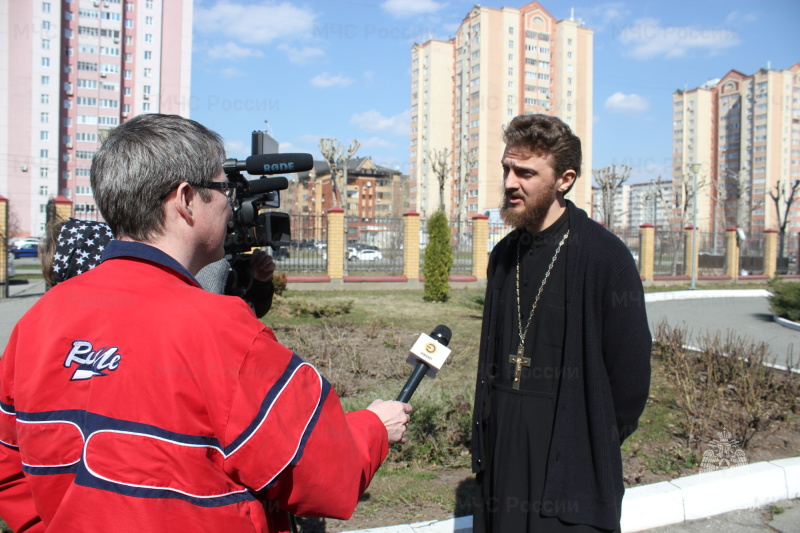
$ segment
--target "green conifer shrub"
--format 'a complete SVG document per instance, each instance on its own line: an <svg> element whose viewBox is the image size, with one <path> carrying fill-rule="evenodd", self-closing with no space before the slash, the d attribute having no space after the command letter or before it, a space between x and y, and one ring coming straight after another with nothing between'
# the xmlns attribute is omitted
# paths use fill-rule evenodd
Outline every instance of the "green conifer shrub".
<svg viewBox="0 0 800 533"><path fill-rule="evenodd" d="M425 279L424 284L424 297L426 301L441 302L447 301L451 289L448 281L453 261L453 254L450 242L450 229L444 212L440 210L430 217L427 223L428 235L428 241L424 254L423 274Z"/></svg>

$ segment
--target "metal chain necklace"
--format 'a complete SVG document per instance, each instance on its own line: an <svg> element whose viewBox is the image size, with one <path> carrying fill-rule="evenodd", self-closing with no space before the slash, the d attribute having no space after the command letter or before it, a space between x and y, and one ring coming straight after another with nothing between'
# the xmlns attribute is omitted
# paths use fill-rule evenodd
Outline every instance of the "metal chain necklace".
<svg viewBox="0 0 800 533"><path fill-rule="evenodd" d="M548 280L555 262L563 245L569 236L570 231L568 230L559 243L543 279L541 283L533 304L532 309L524 329L522 326L522 315L520 291L520 244L517 245L516 286L517 312L519 336L520 342L518 348L517 353L509 356L509 362L515 365L515 373L513 383L513 389L519 390L522 366L530 366L531 362L530 358L524 356L524 349L525 339L540 298L544 288Z"/></svg>

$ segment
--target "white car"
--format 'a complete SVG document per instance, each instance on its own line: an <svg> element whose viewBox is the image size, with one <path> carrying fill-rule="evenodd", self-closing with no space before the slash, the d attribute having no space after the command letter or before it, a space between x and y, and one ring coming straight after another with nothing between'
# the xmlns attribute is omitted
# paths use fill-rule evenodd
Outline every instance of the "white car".
<svg viewBox="0 0 800 533"><path fill-rule="evenodd" d="M15 259L13 253L9 252L7 258L7 273L8 279L12 278L16 275L14 261Z"/></svg>
<svg viewBox="0 0 800 533"><path fill-rule="evenodd" d="M26 244L31 244L40 245L40 239L33 237L26 237L24 238L15 238L9 240L9 248L19 248Z"/></svg>
<svg viewBox="0 0 800 533"><path fill-rule="evenodd" d="M369 249L364 249L355 251L347 257L350 260L357 260L368 261L379 260L383 259L382 253L380 251Z"/></svg>

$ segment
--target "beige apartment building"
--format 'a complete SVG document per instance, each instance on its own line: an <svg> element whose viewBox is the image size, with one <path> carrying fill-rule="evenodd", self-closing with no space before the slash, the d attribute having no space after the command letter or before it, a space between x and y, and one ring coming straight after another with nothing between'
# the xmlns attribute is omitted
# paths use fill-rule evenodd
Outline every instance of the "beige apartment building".
<svg viewBox="0 0 800 533"><path fill-rule="evenodd" d="M673 94L673 180L677 199L681 198L681 184L686 182L691 192L694 182L696 169L698 182L697 225L700 231L720 233L727 227L739 227L749 234L756 234L768 229L778 229L776 206L769 194L780 190L789 191L792 183L800 179L800 62L784 70L762 69L750 76L734 70L693 90L677 91ZM789 218L788 233L794 235L800 228L800 201L796 201ZM781 217L786 206L782 202Z"/></svg>
<svg viewBox="0 0 800 533"><path fill-rule="evenodd" d="M574 19L558 21L536 1L522 7L495 9L476 5L465 17L453 39L445 42L433 40L412 46L410 180L412 206L425 218L440 208L439 179L435 168L444 153L447 162L444 201L449 220L465 220L500 206L502 197L502 173L500 165L503 149L503 129L516 115L538 113L554 115L565 121L583 141L583 173L568 197L583 209L590 210L591 200L593 65L593 32Z"/></svg>

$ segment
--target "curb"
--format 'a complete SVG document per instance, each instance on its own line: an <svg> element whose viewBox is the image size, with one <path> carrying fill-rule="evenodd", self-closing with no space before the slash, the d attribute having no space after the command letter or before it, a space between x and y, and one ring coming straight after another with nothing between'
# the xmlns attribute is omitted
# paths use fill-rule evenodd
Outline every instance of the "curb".
<svg viewBox="0 0 800 533"><path fill-rule="evenodd" d="M742 509L754 509L776 502L800 497L800 457L795 457L734 467L714 472L697 474L657 483L626 489L623 499L621 527L622 533L632 533L704 518ZM472 515L440 521L431 521L412 524L349 531L344 533L472 533Z"/></svg>
<svg viewBox="0 0 800 533"><path fill-rule="evenodd" d="M800 331L800 323L796 322L783 318L778 315L772 315L775 322L783 326L793 330Z"/></svg>
<svg viewBox="0 0 800 533"><path fill-rule="evenodd" d="M706 298L752 297L767 297L772 294L768 291L763 289L749 289L745 290L690 290L667 292L645 293L645 302L654 302Z"/></svg>

